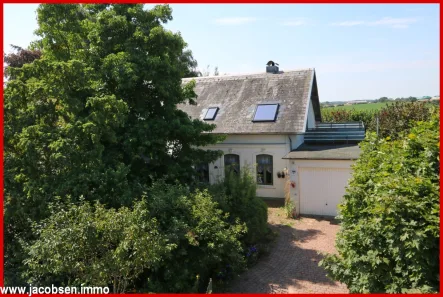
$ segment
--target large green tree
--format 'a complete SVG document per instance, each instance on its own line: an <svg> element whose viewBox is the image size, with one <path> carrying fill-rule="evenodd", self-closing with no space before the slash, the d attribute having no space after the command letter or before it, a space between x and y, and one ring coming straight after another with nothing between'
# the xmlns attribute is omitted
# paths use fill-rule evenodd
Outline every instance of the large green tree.
<svg viewBox="0 0 443 297"><path fill-rule="evenodd" d="M219 153L197 148L217 141L221 139L208 133L214 126L191 118L185 113L177 109L177 104L186 103L193 104L196 96L193 90L194 82L182 86L181 77L192 76L196 63L180 34L167 31L162 25L172 19L170 7L166 5L147 10L141 5L100 5L40 5L38 9L38 28L35 33L41 38L32 44L32 49L41 52L41 57L30 62L8 67L9 80L4 91L5 137L5 265L7 282L19 282L23 256L20 242L29 242L35 237L29 230L30 224L49 216L48 205L61 201L65 203L76 202L82 196L89 201L99 201L108 207L129 206L135 197L140 197L155 178L162 177L189 183L193 178L193 163L213 161Z"/></svg>

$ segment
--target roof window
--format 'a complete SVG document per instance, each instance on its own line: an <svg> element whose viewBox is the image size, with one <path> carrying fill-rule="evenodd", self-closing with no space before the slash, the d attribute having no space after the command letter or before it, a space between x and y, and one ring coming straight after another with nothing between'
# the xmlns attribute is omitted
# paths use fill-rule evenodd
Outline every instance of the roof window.
<svg viewBox="0 0 443 297"><path fill-rule="evenodd" d="M204 120L214 120L216 116L219 109L218 107L212 107L208 108L208 109L204 118Z"/></svg>
<svg viewBox="0 0 443 297"><path fill-rule="evenodd" d="M276 120L279 107L279 104L259 104L256 109L253 120L253 122L275 122Z"/></svg>

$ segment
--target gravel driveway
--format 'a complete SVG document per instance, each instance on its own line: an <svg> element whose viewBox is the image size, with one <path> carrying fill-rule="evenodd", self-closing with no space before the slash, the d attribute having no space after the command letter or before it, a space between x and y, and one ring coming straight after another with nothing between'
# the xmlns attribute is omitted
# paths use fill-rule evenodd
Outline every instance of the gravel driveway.
<svg viewBox="0 0 443 297"><path fill-rule="evenodd" d="M269 208L269 214L268 221L274 231L280 233L268 257L261 258L258 263L240 276L230 287L230 292L241 293L349 293L345 285L331 280L327 277L324 269L318 266L318 262L323 258L317 252L335 253L335 237L339 227L333 220L322 218L311 218L303 217L299 220L286 219L283 210L279 208Z"/></svg>

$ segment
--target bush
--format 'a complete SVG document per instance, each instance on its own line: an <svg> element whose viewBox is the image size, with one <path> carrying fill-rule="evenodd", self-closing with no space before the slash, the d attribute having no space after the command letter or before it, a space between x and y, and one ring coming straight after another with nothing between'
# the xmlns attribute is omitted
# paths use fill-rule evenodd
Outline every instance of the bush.
<svg viewBox="0 0 443 297"><path fill-rule="evenodd" d="M228 224L228 215L221 210L206 190L191 192L185 187L180 185L168 185L163 179L154 183L145 197L140 201L135 203L133 209L123 207L118 210L106 209L100 204L91 205L86 203L79 205L68 205L68 211L57 211L35 229L40 237L28 248L29 256L26 261L29 272L29 280L36 285L48 284L110 286L117 293L136 289L143 292L205 292L210 278L216 278L220 270L229 267L229 274L225 277L231 277L244 269L246 264L240 239L246 231L245 225L236 220Z"/></svg>
<svg viewBox="0 0 443 297"><path fill-rule="evenodd" d="M35 232L39 234L39 238L31 245L27 249L29 256L25 262L28 268L27 273L30 283L40 285L48 285L79 286L83 285L96 286L109 286L114 293L120 293L125 291L145 269L153 269L159 266L162 258L167 257L176 246L168 240L164 234L160 234L156 220L150 217L147 211L145 202L140 202L135 205L133 210L122 208L118 210L104 208L101 204L97 203L93 206L87 203L83 203L79 205L69 205L68 211L60 208L50 217L42 222L40 226L35 226Z"/></svg>
<svg viewBox="0 0 443 297"><path fill-rule="evenodd" d="M186 187L181 185L170 185L161 180L154 183L149 191L146 199L150 215L158 221L159 231L167 236L168 240L177 246L170 257L162 260L162 265L154 270L146 270L138 285L146 291L153 292L205 292L210 278L216 279L218 271L229 266L230 273L229 277L242 271L246 266L240 239L246 231L245 225L238 220L228 221L228 214L223 212L208 192L199 190L192 192Z"/></svg>
<svg viewBox="0 0 443 297"><path fill-rule="evenodd" d="M247 232L242 240L245 246L251 246L265 240L270 231L267 222L267 205L262 199L256 196L256 183L249 170L246 169L237 174L231 171L229 175L220 183L210 187L210 191L223 210L230 214L230 221L234 221L239 218L241 222L245 222L247 227Z"/></svg>
<svg viewBox="0 0 443 297"><path fill-rule="evenodd" d="M341 229L337 236L336 245L340 255L329 255L320 263L331 277L346 284L352 293L377 293L381 292L396 293L437 291L439 287L439 213L440 209L439 198L440 163L439 156L439 112L434 112L430 121L416 123L408 133L401 133L398 140L387 139L377 139L374 133L368 135L366 140L361 144L362 153L354 168L354 173L340 208Z"/></svg>
<svg viewBox="0 0 443 297"><path fill-rule="evenodd" d="M351 122L355 121L359 122L363 122L366 129L371 129L373 120L376 114L376 111L368 110L357 110L353 109L349 110L345 109L321 109L322 119L323 122L339 123L346 122Z"/></svg>
<svg viewBox="0 0 443 297"><path fill-rule="evenodd" d="M388 137L395 138L401 135L402 132L406 132L411 129L415 122L420 121L426 121L430 120L432 114L433 114L435 107L427 103L421 102L396 102L392 104L389 104L378 112L379 120L379 137ZM376 131L376 121L375 119L371 122L370 131Z"/></svg>

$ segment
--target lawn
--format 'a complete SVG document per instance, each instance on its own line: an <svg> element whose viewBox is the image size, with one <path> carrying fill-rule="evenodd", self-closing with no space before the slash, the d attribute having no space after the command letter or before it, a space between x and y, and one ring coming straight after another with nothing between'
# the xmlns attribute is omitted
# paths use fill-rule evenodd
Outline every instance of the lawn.
<svg viewBox="0 0 443 297"><path fill-rule="evenodd" d="M333 107L327 107L324 109L329 110L336 110L340 109L349 110L355 109L356 110L378 110L386 106L387 102L383 102L379 103L375 103L361 104L348 105Z"/></svg>

